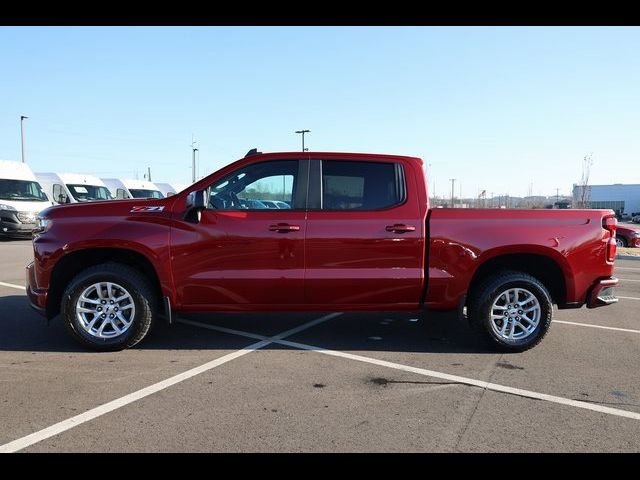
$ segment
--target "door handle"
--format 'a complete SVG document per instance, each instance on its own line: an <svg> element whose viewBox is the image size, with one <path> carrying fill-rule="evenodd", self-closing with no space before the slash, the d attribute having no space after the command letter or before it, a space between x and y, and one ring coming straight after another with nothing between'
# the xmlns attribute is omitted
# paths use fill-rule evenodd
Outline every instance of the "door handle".
<svg viewBox="0 0 640 480"><path fill-rule="evenodd" d="M300 230L300 226L296 225L291 225L284 223L280 223L278 224L269 226L269 230L272 231L280 233L286 233L290 232L299 231Z"/></svg>
<svg viewBox="0 0 640 480"><path fill-rule="evenodd" d="M386 226L385 230L389 232L399 233L403 233L415 231L415 226L411 225L399 224L396 224L392 225Z"/></svg>

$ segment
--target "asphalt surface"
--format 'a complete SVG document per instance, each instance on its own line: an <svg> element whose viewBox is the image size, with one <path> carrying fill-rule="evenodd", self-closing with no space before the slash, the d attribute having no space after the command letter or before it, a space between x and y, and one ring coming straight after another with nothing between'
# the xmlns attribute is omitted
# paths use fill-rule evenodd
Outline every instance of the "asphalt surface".
<svg viewBox="0 0 640 480"><path fill-rule="evenodd" d="M0 248L0 451L45 452L317 452L349 451L386 452L639 452L640 442L640 261L617 260L615 273L621 280L619 304L605 308L556 311L550 332L540 345L522 354L497 354L491 351L453 314L430 314L423 318L414 314L356 313L328 316L324 313L294 314L227 314L189 315L181 318L196 324L159 325L139 347L118 353L93 353L85 351L70 338L58 318L48 324L29 307L23 290L25 265L33 257L29 241L1 241ZM280 343L258 342L304 325ZM205 327L233 329L235 334ZM304 324L322 318L315 326Z"/></svg>

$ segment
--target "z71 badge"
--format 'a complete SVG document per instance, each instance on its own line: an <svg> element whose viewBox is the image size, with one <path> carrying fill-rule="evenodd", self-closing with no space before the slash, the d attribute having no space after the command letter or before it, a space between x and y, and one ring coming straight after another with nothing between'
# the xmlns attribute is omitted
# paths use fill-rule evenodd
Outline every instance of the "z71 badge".
<svg viewBox="0 0 640 480"><path fill-rule="evenodd" d="M129 211L132 213L137 212L135 213L142 212L160 212L164 210L164 206L135 206Z"/></svg>

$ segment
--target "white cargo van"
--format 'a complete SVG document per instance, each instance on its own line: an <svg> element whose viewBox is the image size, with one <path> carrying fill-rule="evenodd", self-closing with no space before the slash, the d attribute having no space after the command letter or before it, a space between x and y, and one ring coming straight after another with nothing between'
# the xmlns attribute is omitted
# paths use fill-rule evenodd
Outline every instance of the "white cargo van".
<svg viewBox="0 0 640 480"><path fill-rule="evenodd" d="M191 184L167 183L156 183L155 184L164 196L167 197L178 193L187 188Z"/></svg>
<svg viewBox="0 0 640 480"><path fill-rule="evenodd" d="M53 204L45 194L33 173L27 164L21 162L0 160L0 235L8 237L25 237L30 238L36 223L36 218L39 212Z"/></svg>
<svg viewBox="0 0 640 480"><path fill-rule="evenodd" d="M164 196L155 184L151 182L143 180L108 178L101 178L101 179L116 199L139 198L164 198Z"/></svg>
<svg viewBox="0 0 640 480"><path fill-rule="evenodd" d="M97 177L89 175L70 173L50 173L38 172L34 174L48 196L56 203L60 204L107 200L113 199L105 184Z"/></svg>

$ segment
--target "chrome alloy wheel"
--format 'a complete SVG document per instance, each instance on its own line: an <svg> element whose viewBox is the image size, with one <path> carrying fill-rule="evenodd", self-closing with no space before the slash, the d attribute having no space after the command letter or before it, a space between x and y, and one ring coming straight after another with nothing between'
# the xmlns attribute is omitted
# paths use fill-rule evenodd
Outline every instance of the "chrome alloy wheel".
<svg viewBox="0 0 640 480"><path fill-rule="evenodd" d="M494 302L491 308L491 326L495 334L507 342L515 342L526 338L534 332L540 321L541 315L541 306L536 296L526 289L520 288L511 288L501 293Z"/></svg>
<svg viewBox="0 0 640 480"><path fill-rule="evenodd" d="M616 243L617 247L623 247L625 246L624 241L620 238L616 238Z"/></svg>
<svg viewBox="0 0 640 480"><path fill-rule="evenodd" d="M131 294L124 288L116 283L108 282L100 282L90 286L82 292L76 304L76 315L80 325L91 336L104 339L115 338L125 333L130 327L135 316L135 306Z"/></svg>

